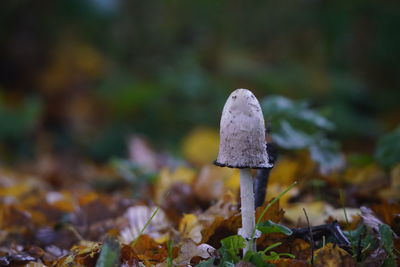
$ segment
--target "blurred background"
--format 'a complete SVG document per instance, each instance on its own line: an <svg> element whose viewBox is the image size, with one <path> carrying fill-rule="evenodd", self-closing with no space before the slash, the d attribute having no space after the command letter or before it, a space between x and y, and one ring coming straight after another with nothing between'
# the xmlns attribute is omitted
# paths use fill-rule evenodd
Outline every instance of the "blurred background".
<svg viewBox="0 0 400 267"><path fill-rule="evenodd" d="M77 0L39 1L28 0L4 1L0 2L0 163L11 164L34 159L44 154L65 155L104 162L113 157L127 156L127 140L132 134L146 137L158 151L167 150L179 156L186 139L202 129L213 138L217 134L222 107L231 91L237 88L250 88L261 101L268 101L269 96L280 96L275 104L290 99L294 101L306 100L308 106L335 126L325 136L340 141L343 150L372 154L379 137L394 130L400 122L400 75L398 65L400 61L400 5L399 1L354 0L318 1L233 1L229 0L175 1ZM271 132L277 131L277 127L272 124ZM398 142L399 134L390 139ZM266 120L272 118L264 110Z"/></svg>

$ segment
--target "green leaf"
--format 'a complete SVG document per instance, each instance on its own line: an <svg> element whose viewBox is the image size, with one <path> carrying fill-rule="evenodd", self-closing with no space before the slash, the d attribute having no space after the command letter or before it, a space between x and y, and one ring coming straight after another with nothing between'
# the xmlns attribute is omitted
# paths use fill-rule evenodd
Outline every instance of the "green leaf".
<svg viewBox="0 0 400 267"><path fill-rule="evenodd" d="M319 164L320 172L324 174L340 168L344 165L344 159L340 152L338 143L331 141L327 139L321 138L314 143L310 147L310 153L313 160Z"/></svg>
<svg viewBox="0 0 400 267"><path fill-rule="evenodd" d="M272 233L282 233L286 235L290 235L292 234L292 230L285 226L277 223L275 223L270 220L267 221L262 223L257 224L256 227L259 230L263 233L265 234Z"/></svg>
<svg viewBox="0 0 400 267"><path fill-rule="evenodd" d="M254 264L255 266L260 267L266 267L273 266L275 265L268 264L265 259L265 254L264 256L263 252L248 251L245 256L243 260Z"/></svg>
<svg viewBox="0 0 400 267"><path fill-rule="evenodd" d="M386 224L383 224L379 225L379 233L381 237L381 243L383 247L388 254L392 256L394 255L393 248L394 250L393 238L393 234L394 234L391 228Z"/></svg>
<svg viewBox="0 0 400 267"><path fill-rule="evenodd" d="M305 148L309 146L313 143L313 137L310 135L304 132L294 128L287 120L281 120L279 127L272 135L274 141L277 145L286 149L300 149Z"/></svg>
<svg viewBox="0 0 400 267"><path fill-rule="evenodd" d="M261 104L264 112L273 118L276 117L289 119L293 120L300 121L304 124L312 125L317 128L328 130L334 129L334 124L330 121L315 111L310 109L308 103L305 101L293 101L287 98L280 96L274 95L276 96L270 96L264 99Z"/></svg>
<svg viewBox="0 0 400 267"><path fill-rule="evenodd" d="M119 242L115 239L111 237L107 237L103 245L98 259L96 265L96 267L115 267L120 265L119 259L120 255L120 246Z"/></svg>
<svg viewBox="0 0 400 267"><path fill-rule="evenodd" d="M221 240L222 247L218 250L222 256L223 261L232 262L236 263L240 261L240 257L238 255L241 249L245 248L245 239L241 236L237 235L233 235L228 237Z"/></svg>
<svg viewBox="0 0 400 267"><path fill-rule="evenodd" d="M308 102L302 101L293 101L281 96L271 96L264 99L261 103L264 112L271 121L272 127L272 138L277 145L283 148L291 150L308 149L313 160L319 164L320 172L324 174L343 167L344 161L340 151L338 143L331 141L326 137L329 131L335 128L334 124L316 111L309 108Z"/></svg>
<svg viewBox="0 0 400 267"><path fill-rule="evenodd" d="M273 244L272 244L268 246L268 247L263 250L263 253L265 253L274 248L281 245L282 243L283 242L278 242Z"/></svg>
<svg viewBox="0 0 400 267"><path fill-rule="evenodd" d="M236 235L232 235L234 236L230 236L221 240L221 243L224 248L230 250L235 250L239 251L241 249L245 247L245 240L242 236Z"/></svg>
<svg viewBox="0 0 400 267"><path fill-rule="evenodd" d="M375 153L375 157L378 161L381 164L386 167L390 167L400 162L400 126L398 126L394 131L385 135L379 139Z"/></svg>

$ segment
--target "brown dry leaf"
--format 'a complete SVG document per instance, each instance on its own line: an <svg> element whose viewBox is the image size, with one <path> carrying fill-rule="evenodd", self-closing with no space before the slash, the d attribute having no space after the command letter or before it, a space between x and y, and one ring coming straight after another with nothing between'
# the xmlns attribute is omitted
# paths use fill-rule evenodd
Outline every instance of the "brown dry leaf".
<svg viewBox="0 0 400 267"><path fill-rule="evenodd" d="M213 222L209 225L204 228L201 233L202 237L201 243L206 243L216 248L220 248L220 240L231 235L234 235L238 233L238 230L241 226L241 215L239 212L235 212L229 217L225 219L219 216L216 216ZM262 221L271 220L275 222L279 222L282 218L284 211L279 208L279 201L274 203L264 215ZM268 203L266 202L263 206L256 208L256 219L257 220Z"/></svg>
<svg viewBox="0 0 400 267"><path fill-rule="evenodd" d="M306 262L308 261L295 259L282 258L281 259L269 261L269 263L271 263L273 264L277 267L307 267L312 265Z"/></svg>
<svg viewBox="0 0 400 267"><path fill-rule="evenodd" d="M257 247L258 251L263 250L269 246L278 242L282 242L282 244L274 249L275 252L280 253L289 253L295 255L297 260L306 260L311 254L311 248L309 244L305 240L289 236L279 233L272 233L270 234L265 234L261 236L261 237L257 239Z"/></svg>
<svg viewBox="0 0 400 267"><path fill-rule="evenodd" d="M168 253L166 245L157 243L156 241L147 235L141 235L133 247L134 252L136 253L139 260L143 262L147 266L153 266L157 264L165 261L168 255Z"/></svg>
<svg viewBox="0 0 400 267"><path fill-rule="evenodd" d="M215 216L214 222L206 228L205 228L201 231L202 237L202 239L200 243L209 243L209 241L214 234L216 233L216 229L220 228L224 221L225 221L223 217L217 216L216 218ZM225 235L227 236L230 235L232 231L228 231L230 233ZM213 244L210 245L214 246ZM222 229L218 229L220 230Z"/></svg>
<svg viewBox="0 0 400 267"><path fill-rule="evenodd" d="M89 266L87 267L95 266L98 257L101 249L101 244L94 242L84 242L79 245L73 246L71 250L72 254L63 257L57 260L54 264L54 266Z"/></svg>
<svg viewBox="0 0 400 267"><path fill-rule="evenodd" d="M382 219L384 223L388 224L394 231L396 234L400 236L400 205L396 203L389 203L385 202L381 204L372 204L371 209L375 212L378 217Z"/></svg>
<svg viewBox="0 0 400 267"><path fill-rule="evenodd" d="M337 246L335 246L331 243L328 243L328 244L321 248L315 251L314 256L314 266L321 267L348 267L357 266L357 264L350 254L349 254L344 250Z"/></svg>
<svg viewBox="0 0 400 267"><path fill-rule="evenodd" d="M264 222L268 220L270 220L274 222L278 222L282 219L285 212L284 210L280 208L280 203L279 205L280 200L278 200L267 210L261 219L261 221L259 218L261 215L263 211L269 203L270 202L264 202L264 204L256 209L256 215L255 213L256 219L256 221Z"/></svg>
<svg viewBox="0 0 400 267"><path fill-rule="evenodd" d="M177 266L188 266L193 258L195 257L199 257L203 259L206 259L210 257L215 251L215 249L211 246L206 244L202 244L198 245L190 239L186 239L183 243L180 249L180 251L179 255L174 261L174 265Z"/></svg>
<svg viewBox="0 0 400 267"><path fill-rule="evenodd" d="M128 245L122 245L121 248L120 256L121 260L121 264L125 264L129 266L135 266L138 264L139 260L138 256L137 255L132 247Z"/></svg>
<svg viewBox="0 0 400 267"><path fill-rule="evenodd" d="M177 226L178 225L183 214L188 213L199 208L200 208L199 202L195 197L193 193L192 188L190 185L183 183L174 183L169 190L169 194L162 203L161 207L165 212L172 223Z"/></svg>
<svg viewBox="0 0 400 267"><path fill-rule="evenodd" d="M241 218L239 212L226 219L224 219L221 217L216 217L214 222L207 228L203 229L202 234L202 239L201 243L206 243L218 249L221 245L220 240L226 237L237 234L238 230L241 226Z"/></svg>

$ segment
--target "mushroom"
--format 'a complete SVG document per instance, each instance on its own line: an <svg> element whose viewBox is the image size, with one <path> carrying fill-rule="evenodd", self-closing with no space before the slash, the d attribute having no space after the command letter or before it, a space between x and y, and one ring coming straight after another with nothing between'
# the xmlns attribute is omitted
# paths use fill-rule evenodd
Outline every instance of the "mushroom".
<svg viewBox="0 0 400 267"><path fill-rule="evenodd" d="M229 97L223 109L220 124L220 140L218 156L214 164L223 167L236 168L240 169L240 193L241 201L242 229L239 230L239 234L246 240L246 245L243 252L243 256L248 251L255 251L255 245L254 239L255 217L253 179L250 169L259 169L270 168L273 166L269 162L266 146L265 131L265 123L260 105L253 93L246 89L236 89Z"/></svg>

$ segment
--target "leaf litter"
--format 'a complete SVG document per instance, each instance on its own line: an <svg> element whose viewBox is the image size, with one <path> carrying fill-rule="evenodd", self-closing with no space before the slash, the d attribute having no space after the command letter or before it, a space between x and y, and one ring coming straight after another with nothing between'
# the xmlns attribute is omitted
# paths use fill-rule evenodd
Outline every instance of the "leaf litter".
<svg viewBox="0 0 400 267"><path fill-rule="evenodd" d="M15 170L1 169L0 178L0 266L167 266L218 266L223 258L224 245L220 241L236 235L241 226L238 173L229 169L217 168L206 163L211 156L193 153L190 142L197 142L195 138L202 138L199 131L185 141L186 152L194 167L183 162L169 160L152 150L148 144L136 138L131 144L131 161L117 161L101 166L85 162L80 164L73 170L60 167L61 159L39 159L42 163ZM271 206L260 221L261 234L257 241L257 251L268 250L265 266L310 266L310 258L314 257L314 266L355 266L361 263L365 266L394 266L399 263L400 210L398 188L399 167L395 165L388 171L376 165L350 166L341 171L321 174L320 169L312 160L307 151L300 151L281 156L271 174L266 200L256 211L257 219L271 200L297 179L300 183ZM318 226L331 223L338 220L338 225L351 244L348 248L342 246L329 231L320 231ZM307 231L299 235L293 235L297 230L308 226L301 208L306 209L316 239L313 245ZM235 266L259 266L248 261L239 260ZM339 200L339 188L343 188L346 198L344 205ZM211 142L211 133L207 129L203 142ZM135 149L146 152L146 159L138 159L140 154ZM107 186L98 186L106 181Z"/></svg>

